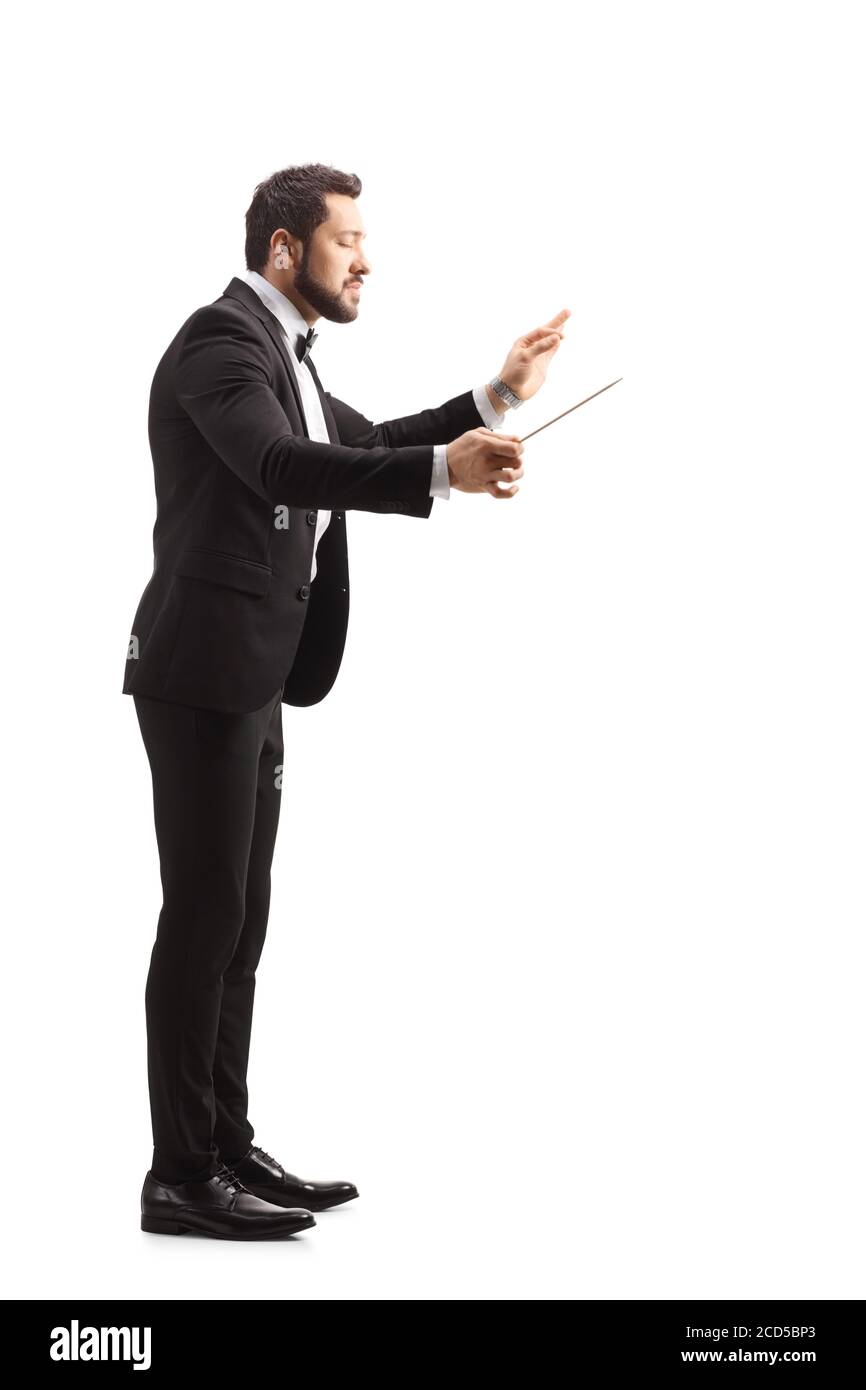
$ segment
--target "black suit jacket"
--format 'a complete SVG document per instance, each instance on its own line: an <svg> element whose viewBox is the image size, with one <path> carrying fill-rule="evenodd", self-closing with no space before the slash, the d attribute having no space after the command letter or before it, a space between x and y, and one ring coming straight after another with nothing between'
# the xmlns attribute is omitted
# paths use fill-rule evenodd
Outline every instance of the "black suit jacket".
<svg viewBox="0 0 866 1390"><path fill-rule="evenodd" d="M346 513L352 509L429 517L434 500L429 494L434 444L446 443L483 423L470 390L433 409L376 424L323 389L310 359L331 443L309 440L297 381L280 324L247 282L234 276L219 299L196 310L181 327L158 363L150 391L148 428L155 478L157 513L153 534L154 570L137 606L129 643L122 691L227 712L248 712L262 707L283 684L283 702L304 707L322 700L334 684L342 659L348 622L349 592ZM310 584L317 508L333 512L316 552L317 574Z"/></svg>

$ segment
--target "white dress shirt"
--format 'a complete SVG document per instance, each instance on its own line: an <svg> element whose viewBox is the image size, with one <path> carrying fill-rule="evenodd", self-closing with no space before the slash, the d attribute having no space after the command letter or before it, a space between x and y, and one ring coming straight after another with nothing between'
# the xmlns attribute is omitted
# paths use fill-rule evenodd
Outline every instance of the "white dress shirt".
<svg viewBox="0 0 866 1390"><path fill-rule="evenodd" d="M255 290L264 304L277 318L286 339L288 355L296 374L310 439L320 442L330 443L319 394L314 379L306 364L299 361L294 348L298 334L307 335L309 326L292 301L255 270L245 269L240 277ZM433 461L431 477L430 495L447 501L450 494L446 452L447 444L433 445ZM473 400L487 428L496 429L501 425L503 417L490 402L485 385L473 389ZM316 548L331 519L331 511L319 507L314 542L311 583L316 574Z"/></svg>

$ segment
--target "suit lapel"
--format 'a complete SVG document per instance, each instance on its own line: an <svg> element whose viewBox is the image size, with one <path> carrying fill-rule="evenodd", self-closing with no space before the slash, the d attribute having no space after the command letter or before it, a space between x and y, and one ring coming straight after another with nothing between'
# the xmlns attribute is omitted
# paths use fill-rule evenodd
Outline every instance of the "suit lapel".
<svg viewBox="0 0 866 1390"><path fill-rule="evenodd" d="M282 357L299 412L305 434L309 437L309 430L304 412L297 376L290 358L282 328L277 318L269 311L253 288L238 277L233 277L222 293L235 299L246 307L266 328ZM326 422L330 435L332 419L328 421L329 409L326 414Z"/></svg>

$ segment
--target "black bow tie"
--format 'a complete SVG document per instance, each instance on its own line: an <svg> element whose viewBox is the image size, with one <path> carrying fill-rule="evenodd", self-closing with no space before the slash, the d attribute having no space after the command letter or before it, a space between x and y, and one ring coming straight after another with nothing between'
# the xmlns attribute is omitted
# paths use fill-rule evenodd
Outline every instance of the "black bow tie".
<svg viewBox="0 0 866 1390"><path fill-rule="evenodd" d="M296 337L295 350L300 363L304 363L311 352L312 347L318 336L317 332L310 328L306 334L298 333Z"/></svg>

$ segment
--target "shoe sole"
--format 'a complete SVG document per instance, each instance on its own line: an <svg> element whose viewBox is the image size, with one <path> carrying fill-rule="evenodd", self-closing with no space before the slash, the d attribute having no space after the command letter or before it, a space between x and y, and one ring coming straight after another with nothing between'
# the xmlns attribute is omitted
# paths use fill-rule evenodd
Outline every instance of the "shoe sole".
<svg viewBox="0 0 866 1390"><path fill-rule="evenodd" d="M219 1239L263 1240L268 1239L280 1239L316 1225L315 1220L300 1222L290 1228L285 1227L278 1231L253 1232L248 1229L235 1232L218 1232L210 1231L198 1226L143 1214L141 1218L141 1229L151 1233L178 1235L189 1233L196 1233Z"/></svg>

